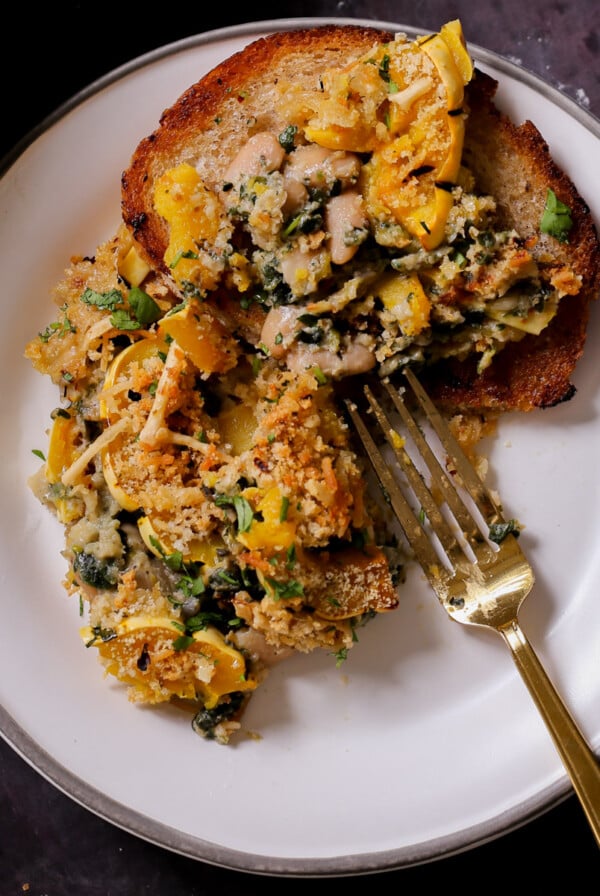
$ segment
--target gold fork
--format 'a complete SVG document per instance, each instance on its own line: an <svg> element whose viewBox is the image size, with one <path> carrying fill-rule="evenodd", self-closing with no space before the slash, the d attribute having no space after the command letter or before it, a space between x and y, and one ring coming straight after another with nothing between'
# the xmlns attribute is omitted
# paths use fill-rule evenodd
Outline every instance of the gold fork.
<svg viewBox="0 0 600 896"><path fill-rule="evenodd" d="M518 524L504 518L500 508L455 439L446 422L410 369L403 373L410 390L376 379L363 384L367 415L374 417L393 453L389 461L381 451L354 398L343 398L348 414L377 475L386 500L390 504L410 546L435 593L452 619L462 623L493 628L501 635L512 652L513 659L551 735L600 847L600 764L550 680L518 622L519 608L534 584L534 573L518 542ZM414 403L425 419L420 424L410 408ZM410 439L401 435L402 424ZM436 434L425 437L425 428Z"/></svg>

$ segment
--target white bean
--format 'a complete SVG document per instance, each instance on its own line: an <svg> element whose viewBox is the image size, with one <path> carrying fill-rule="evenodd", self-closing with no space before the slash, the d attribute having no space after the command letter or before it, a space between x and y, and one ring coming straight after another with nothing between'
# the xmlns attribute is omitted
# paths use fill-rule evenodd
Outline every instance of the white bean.
<svg viewBox="0 0 600 896"><path fill-rule="evenodd" d="M354 256L359 246L360 242L352 238L356 231L367 228L367 221L363 206L362 196L356 190L349 190L327 201L325 215L325 226L329 236L328 245L332 262L336 264L345 264Z"/></svg>
<svg viewBox="0 0 600 896"><path fill-rule="evenodd" d="M283 173L283 184L286 195L286 199L283 208L283 214L287 217L303 207L308 200L308 191L301 181L290 175L286 166Z"/></svg>
<svg viewBox="0 0 600 896"><path fill-rule="evenodd" d="M296 343L289 352L286 359L286 363L289 369L298 373L311 368L317 367L327 376L335 378L367 372L375 366L375 357L373 349L358 342L353 342L340 354L325 348L319 348L315 349L300 343Z"/></svg>
<svg viewBox="0 0 600 896"><path fill-rule="evenodd" d="M294 337L298 317L305 311L304 306L292 305L282 305L271 308L266 317L262 328L260 341L268 350L271 356L277 359L283 357Z"/></svg>
<svg viewBox="0 0 600 896"><path fill-rule="evenodd" d="M285 157L285 151L274 134L267 132L261 132L251 136L229 165L224 176L224 182L235 183L242 176L249 177L272 172L280 168Z"/></svg>
<svg viewBox="0 0 600 896"><path fill-rule="evenodd" d="M329 254L324 248L311 249L303 246L300 246L282 254L280 260L281 271L285 281L295 296L307 296L314 292L317 288L319 281L330 273Z"/></svg>
<svg viewBox="0 0 600 896"><path fill-rule="evenodd" d="M342 186L347 186L355 182L359 176L361 165L359 157L353 153L330 150L315 144L300 146L293 152L285 169L286 177L296 180L311 188L330 187L337 181L341 182Z"/></svg>

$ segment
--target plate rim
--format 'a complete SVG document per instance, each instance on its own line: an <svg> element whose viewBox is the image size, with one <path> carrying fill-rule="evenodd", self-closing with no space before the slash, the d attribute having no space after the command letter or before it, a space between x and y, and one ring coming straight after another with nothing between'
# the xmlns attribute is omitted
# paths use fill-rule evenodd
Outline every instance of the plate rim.
<svg viewBox="0 0 600 896"><path fill-rule="evenodd" d="M452 834L417 844L382 851L330 857L281 857L245 852L196 837L158 821L109 797L64 766L35 741L0 704L0 737L35 771L76 803L106 821L153 844L184 856L223 868L267 876L318 877L346 876L399 869L453 856L496 839L528 823L559 804L572 792L566 776L534 796L495 816L487 822L461 829ZM91 97L135 71L187 50L209 45L227 39L256 36L265 33L333 24L380 28L415 36L428 29L377 19L323 16L265 19L206 31L168 43L136 57L95 80L60 105L22 138L0 161L1 178L36 139L56 125L69 113ZM600 120L590 111L530 70L484 47L468 41L468 47L476 62L488 64L516 81L528 86L565 111L600 140Z"/></svg>
<svg viewBox="0 0 600 896"><path fill-rule="evenodd" d="M185 857L225 869L245 872L260 876L307 878L343 877L396 870L430 863L461 854L506 835L534 820L561 803L571 794L568 782L560 782L528 800L514 806L484 823L462 829L454 834L432 839L420 844L374 852L323 857L294 858L246 852L196 837L150 817L108 796L72 772L39 745L12 717L0 703L0 737L36 772L74 802L109 823L154 845Z"/></svg>

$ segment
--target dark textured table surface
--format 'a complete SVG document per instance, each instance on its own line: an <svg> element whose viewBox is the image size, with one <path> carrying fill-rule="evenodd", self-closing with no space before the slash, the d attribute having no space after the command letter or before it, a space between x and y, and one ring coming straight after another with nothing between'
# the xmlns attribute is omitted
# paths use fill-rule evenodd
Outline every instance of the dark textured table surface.
<svg viewBox="0 0 600 896"><path fill-rule="evenodd" d="M204 4L151 9L146 5L109 1L102 3L66 2L43 5L27 22L17 10L18 28L4 30L5 40L15 43L15 53L2 54L2 119L0 155L58 106L88 84L123 63L157 47L197 33L249 21L309 16L377 19L434 31L448 19L460 17L469 40L523 65L600 118L600 6L596 0L512 0L440 2L436 0L356 0L272 3L258 2L231 12L227 4L207 12ZM48 783L0 738L0 896L111 896L153 894L196 896L210 892L245 895L299 890L348 883L347 879L309 880L258 876L204 864L157 847L95 816ZM359 881L382 892L415 892L424 885L441 884L446 891L476 892L494 882L515 889L519 881L536 888L554 882L561 872L576 887L600 869L599 854L576 798L571 795L558 806L512 832L462 854L422 865L361 877Z"/></svg>

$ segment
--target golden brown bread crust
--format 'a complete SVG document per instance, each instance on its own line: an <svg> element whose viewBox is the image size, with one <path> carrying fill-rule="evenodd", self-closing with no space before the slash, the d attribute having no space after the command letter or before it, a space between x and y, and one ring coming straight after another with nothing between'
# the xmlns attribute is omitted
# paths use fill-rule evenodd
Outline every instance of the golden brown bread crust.
<svg viewBox="0 0 600 896"><path fill-rule="evenodd" d="M516 228L523 237L537 240L531 254L542 263L552 257L558 263L568 263L583 280L579 295L566 297L560 304L557 316L539 336L528 335L520 342L507 345L480 376L476 370L476 360L443 362L422 373L422 381L439 404L460 408L484 408L528 411L538 407L549 407L571 398L575 391L571 378L575 367L584 350L591 301L600 293L600 250L595 227L588 207L571 181L552 159L548 145L534 124L528 120L517 126L498 110L493 101L498 82L478 71L468 88L469 111L464 152L465 163L475 175L479 189L494 195L501 207L505 225ZM548 188L552 188L560 200L570 208L573 222L568 243L562 243L538 231Z"/></svg>
<svg viewBox="0 0 600 896"><path fill-rule="evenodd" d="M533 253L538 261L568 263L582 279L580 294L563 298L558 315L539 337L528 335L518 343L509 344L480 376L476 370L476 359L443 362L422 372L423 381L434 398L444 406L461 409L530 410L536 407L548 407L570 398L575 392L571 377L585 344L590 302L600 291L600 253L596 231L589 209L569 178L554 164L546 141L529 120L517 126L493 104L497 83L479 70L467 89L468 116L464 158L476 177L478 191L492 193L500 204L506 226L514 226L522 236L535 240ZM276 118L275 89L280 80L313 82L325 68L344 64L367 51L374 43L392 40L393 34L373 28L330 25L317 28L275 34L255 42L222 63L186 91L174 105L163 113L159 128L139 144L122 179L123 218L155 267L167 272L163 259L168 240L167 226L153 210L152 189L157 175L181 161L200 162L200 174L211 187L252 132L263 130L280 131L287 123ZM539 228L548 187L571 209L573 224L568 245L540 233Z"/></svg>

